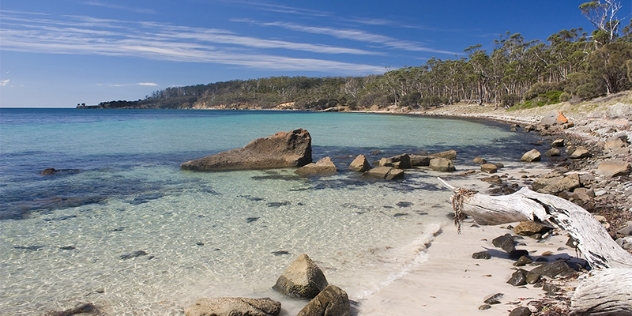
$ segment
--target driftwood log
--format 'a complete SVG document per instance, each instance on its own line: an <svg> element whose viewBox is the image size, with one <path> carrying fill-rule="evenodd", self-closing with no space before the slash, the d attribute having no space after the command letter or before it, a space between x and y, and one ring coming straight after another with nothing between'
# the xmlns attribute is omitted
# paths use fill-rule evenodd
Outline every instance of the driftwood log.
<svg viewBox="0 0 632 316"><path fill-rule="evenodd" d="M526 187L510 195L498 196L489 196L470 190L453 186L439 178L442 184L454 192L451 199L455 215L455 223L459 227L465 215L471 216L478 225L495 225L528 220L565 230L577 243L577 247L590 266L594 269L591 276L585 278L577 288L571 300L571 315L632 315L632 255L617 244L594 216L578 205L556 196L534 192Z"/></svg>

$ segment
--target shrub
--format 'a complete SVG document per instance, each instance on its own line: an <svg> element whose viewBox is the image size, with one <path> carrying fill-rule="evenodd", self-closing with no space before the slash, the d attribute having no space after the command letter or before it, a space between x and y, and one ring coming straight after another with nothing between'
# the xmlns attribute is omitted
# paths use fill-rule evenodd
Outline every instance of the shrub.
<svg viewBox="0 0 632 316"><path fill-rule="evenodd" d="M585 100L591 99L600 95L598 87L595 84L591 83L586 83L577 87L575 91L575 95L580 98L580 99Z"/></svg>
<svg viewBox="0 0 632 316"><path fill-rule="evenodd" d="M507 94L509 95L503 95L501 98L501 102L503 107L510 107L516 104L520 99L517 95L511 94Z"/></svg>
<svg viewBox="0 0 632 316"><path fill-rule="evenodd" d="M560 88L561 88L559 83L539 83L541 82L533 84L530 89L525 93L524 98L526 100L530 100L535 98L550 91L556 90L560 90Z"/></svg>
<svg viewBox="0 0 632 316"><path fill-rule="evenodd" d="M560 94L559 99L560 102L566 102L570 101L572 96L568 93L566 92L564 92Z"/></svg>

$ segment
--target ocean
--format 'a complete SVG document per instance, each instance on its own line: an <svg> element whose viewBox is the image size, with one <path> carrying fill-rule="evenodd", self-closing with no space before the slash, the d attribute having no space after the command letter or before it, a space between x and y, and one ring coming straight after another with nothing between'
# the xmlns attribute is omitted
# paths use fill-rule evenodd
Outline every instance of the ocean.
<svg viewBox="0 0 632 316"><path fill-rule="evenodd" d="M200 297L234 296L267 297L282 301L283 315L295 315L306 302L284 297L270 288L283 271L299 254L306 253L319 265L329 282L345 290L361 314L361 301L426 259L425 246L450 219L449 192L437 182L436 176L455 177L459 171L477 168L471 160L478 155L497 162L514 163L537 142L537 135L509 132L508 125L486 121L359 113L322 113L287 111L9 109L0 109L0 288L0 315L31 315L67 309L81 303L94 303L106 315L183 315L183 309ZM311 133L314 161L329 155L340 171L335 176L300 178L290 169L198 173L178 169L182 162L246 145L250 140L298 128L306 129ZM403 153L437 152L452 149L458 151L457 173L441 174L424 168L407 170L404 181L378 181L367 179L347 168L356 155L365 154L372 161ZM54 175L40 175L46 167L58 170Z"/></svg>

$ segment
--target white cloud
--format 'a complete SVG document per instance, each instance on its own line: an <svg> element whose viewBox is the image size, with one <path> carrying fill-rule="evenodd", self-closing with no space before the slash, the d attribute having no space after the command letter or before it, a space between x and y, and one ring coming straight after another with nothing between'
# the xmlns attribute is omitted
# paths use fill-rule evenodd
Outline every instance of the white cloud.
<svg viewBox="0 0 632 316"><path fill-rule="evenodd" d="M138 13L151 14L155 14L155 11L150 9L145 9L135 8L110 4L105 3L98 1L93 1L88 1L84 3L87 5L96 6L119 10L129 11Z"/></svg>
<svg viewBox="0 0 632 316"><path fill-rule="evenodd" d="M6 86L9 82L10 80L9 79L5 79L5 80L0 81L0 86Z"/></svg>
<svg viewBox="0 0 632 316"><path fill-rule="evenodd" d="M65 16L58 18L48 16L35 18L24 14L0 12L0 17L3 21L3 27L0 31L0 40L3 50L38 53L73 54L119 56L130 56L149 59L187 62L212 63L264 69L313 71L352 74L382 73L385 69L381 66L316 58L302 58L291 56L289 52L301 51L314 54L383 55L383 52L347 47L244 36L222 29L191 27L149 22L124 21L75 16ZM346 35L333 35L342 38L352 38L356 40L369 35L358 31L354 32L331 29L314 29L310 31L314 33L323 32ZM372 42L397 42L391 39L374 35ZM280 24L276 26L298 28L299 26L287 24ZM286 51L270 53L270 49L281 49Z"/></svg>
<svg viewBox="0 0 632 316"><path fill-rule="evenodd" d="M158 84L157 83L149 82L139 82L141 83L137 83L137 85L142 86L158 86Z"/></svg>
<svg viewBox="0 0 632 316"><path fill-rule="evenodd" d="M349 29L339 29L328 27L323 27L305 26L297 24L285 22L272 22L268 23L259 23L259 25L268 26L274 26L295 31L316 34L327 35L342 39L358 41L379 44L392 48L420 52L429 52L455 55L455 52L445 51L431 48L423 46L421 43L410 41L396 39L388 36L370 33L361 30Z"/></svg>

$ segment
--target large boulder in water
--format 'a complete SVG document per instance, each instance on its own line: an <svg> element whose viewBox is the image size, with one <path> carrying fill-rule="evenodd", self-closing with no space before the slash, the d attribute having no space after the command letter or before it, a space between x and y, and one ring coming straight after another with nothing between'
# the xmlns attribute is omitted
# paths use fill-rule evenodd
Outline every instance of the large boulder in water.
<svg viewBox="0 0 632 316"><path fill-rule="evenodd" d="M281 308L281 303L267 298L257 299L251 298L229 297L220 297L216 298L202 298L197 300L196 303L185 308L184 312L186 316L220 315L239 315L262 316L274 316L279 315Z"/></svg>
<svg viewBox="0 0 632 316"><path fill-rule="evenodd" d="M271 136L257 139L252 141L244 147L239 149L234 149L198 159L189 161L181 164L181 169L185 170L204 171L238 170L253 169L265 169L295 167L300 167L312 162L312 158L311 137L308 131L304 129L297 129L287 132L279 132Z"/></svg>

